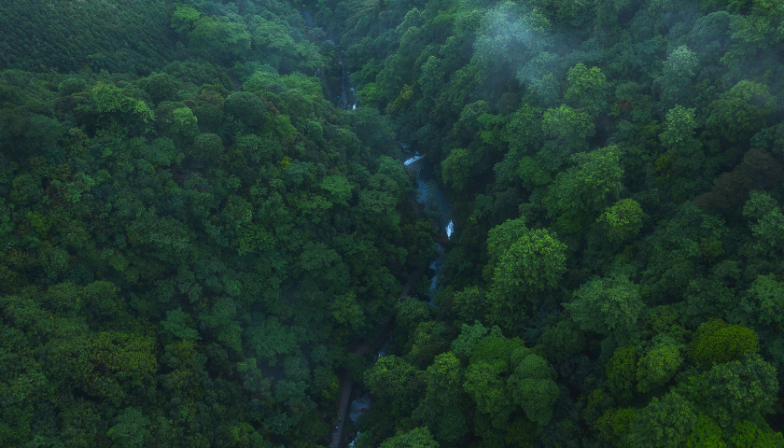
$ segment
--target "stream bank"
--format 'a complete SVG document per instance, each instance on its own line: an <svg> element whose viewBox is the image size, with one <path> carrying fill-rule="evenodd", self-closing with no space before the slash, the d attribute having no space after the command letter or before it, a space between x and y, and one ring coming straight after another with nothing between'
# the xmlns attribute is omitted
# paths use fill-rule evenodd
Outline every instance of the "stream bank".
<svg viewBox="0 0 784 448"><path fill-rule="evenodd" d="M445 193L436 183L430 162L422 155L401 144L401 149L406 158L403 164L413 178L416 186L416 197L408 197L418 215L423 214L432 220L441 237L440 242L434 242L436 258L428 264L422 265L410 274L398 298L402 301L408 296L417 280L426 272L431 271L431 282L427 302L432 306L436 306L433 302L438 290L437 283L445 256L445 245L453 231L450 203ZM353 379L345 372L341 384L341 393L337 404L338 421L330 448L340 448L347 417L355 424L361 415L373 405L372 396L366 388L355 390ZM390 342L389 335L392 325L391 319L380 328L373 339L362 344L354 350L354 354L363 355L369 349L381 342L381 347L375 356L375 360L384 355ZM357 433L347 445L352 446Z"/></svg>
<svg viewBox="0 0 784 448"><path fill-rule="evenodd" d="M436 256L430 263L420 266L410 274L398 298L401 302L406 298L423 274L429 273L431 279L427 302L432 306L436 295L438 278L445 259L445 248L453 231L450 203L445 193L437 184L430 161L424 155L412 150L408 145L398 143L405 159L402 163L415 183L416 194L408 197L409 202L417 215L424 215L432 221L440 237L434 242ZM348 372L343 372L336 407L338 417L329 448L341 448L344 437L344 429L347 417L355 424L360 416L372 406L373 399L366 387L356 392L354 382ZM350 73L346 69L342 55L344 50L338 50L338 64L341 69L339 95L333 95L323 67L315 71L314 75L322 80L329 102L335 101L337 109L352 110L357 109L357 95L350 83ZM390 343L389 334L394 320L390 317L388 321L378 329L374 337L355 348L353 352L358 355L364 355L371 347L380 346L380 350L376 353L374 361L385 354ZM317 26L309 10L303 10L302 14L309 26ZM352 446L356 433L347 445ZM325 39L329 40L330 36L325 34ZM357 396L352 400L352 394Z"/></svg>

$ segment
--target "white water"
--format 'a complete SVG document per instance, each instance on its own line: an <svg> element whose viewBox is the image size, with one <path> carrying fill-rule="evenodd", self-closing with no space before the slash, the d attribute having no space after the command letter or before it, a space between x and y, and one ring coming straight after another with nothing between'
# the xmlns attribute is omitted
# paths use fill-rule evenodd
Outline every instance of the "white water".
<svg viewBox="0 0 784 448"><path fill-rule="evenodd" d="M446 228L446 232L447 238L451 238L451 234L453 233L454 225L452 220L450 220Z"/></svg>
<svg viewBox="0 0 784 448"><path fill-rule="evenodd" d="M417 155L417 156L410 158L405 161L404 160L404 165L407 166L411 164L416 162L424 157L424 155Z"/></svg>
<svg viewBox="0 0 784 448"><path fill-rule="evenodd" d="M358 419L363 413L369 409L373 402L368 391L359 398L351 402L349 413L349 417L352 422L356 423Z"/></svg>

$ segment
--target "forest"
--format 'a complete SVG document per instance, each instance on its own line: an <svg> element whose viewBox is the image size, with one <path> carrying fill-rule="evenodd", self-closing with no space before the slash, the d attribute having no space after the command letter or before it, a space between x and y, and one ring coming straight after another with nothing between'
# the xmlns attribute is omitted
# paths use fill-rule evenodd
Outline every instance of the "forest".
<svg viewBox="0 0 784 448"><path fill-rule="evenodd" d="M0 4L0 447L29 448L784 448L784 1L772 0L3 0ZM407 165L413 155L432 169L431 189L448 197L449 230L439 220L447 211L421 201L419 175ZM369 396L368 407L350 418L344 401Z"/></svg>

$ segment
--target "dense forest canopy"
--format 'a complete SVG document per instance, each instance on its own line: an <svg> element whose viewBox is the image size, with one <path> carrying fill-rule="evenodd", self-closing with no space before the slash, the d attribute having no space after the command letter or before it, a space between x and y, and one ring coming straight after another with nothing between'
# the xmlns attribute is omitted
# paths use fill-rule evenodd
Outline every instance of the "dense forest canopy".
<svg viewBox="0 0 784 448"><path fill-rule="evenodd" d="M487 448L784 448L784 177L784 2L776 0L322 0L316 2L189 0L5 0L0 3L0 447L211 447L274 448L278 447ZM455 230L447 240L433 210L420 208L400 148L409 146L424 156L450 200ZM337 421L346 377L369 392L375 403L355 422ZM436 241L447 251L432 307L429 288ZM367 348L383 339L390 345L382 357ZM343 428L343 440L332 440L334 426Z"/></svg>

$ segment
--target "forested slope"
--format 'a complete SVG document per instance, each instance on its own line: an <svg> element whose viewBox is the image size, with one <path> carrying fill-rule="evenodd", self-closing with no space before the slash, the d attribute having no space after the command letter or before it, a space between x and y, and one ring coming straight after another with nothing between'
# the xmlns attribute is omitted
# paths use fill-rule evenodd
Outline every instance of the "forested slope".
<svg viewBox="0 0 784 448"><path fill-rule="evenodd" d="M784 376L784 284L781 169L784 158L783 92L784 3L768 1L576 1L542 0L510 1L437 0L424 2L322 1L319 12L343 49L361 104L376 106L385 113L398 137L429 157L450 193L457 217L436 310L411 300L398 309L396 356L382 358L365 376L379 401L358 425L361 435L354 446L398 446L439 446L636 447L720 447L783 446L780 383Z"/></svg>
<svg viewBox="0 0 784 448"><path fill-rule="evenodd" d="M329 445L342 374L370 389L376 402L347 433L359 430L354 447L651 447L784 448L780 384L784 379L784 190L781 183L784 160L784 4L770 0L713 0L327 1L286 4L275 1L61 1L3 2L0 11L0 445L12 447L313 447ZM449 243L435 308L423 300L428 281L422 277L404 303L396 299L410 273L432 261L437 230L406 201L412 186L393 137L427 156L454 205L455 229ZM390 353L374 363L351 350L372 337L394 315ZM350 72L360 107L349 112L335 107L344 71ZM323 28L308 26L300 13L305 6Z"/></svg>
<svg viewBox="0 0 784 448"><path fill-rule="evenodd" d="M321 81L313 76L313 68L332 60L318 53L320 33L311 41L300 13L284 4L234 4L141 2L33 2L34 7L12 10L23 2L3 4L14 27L2 27L4 45L22 52L5 52L0 77L0 414L0 447L142 447L324 446L329 443L340 379L344 371L360 380L366 360L352 354L351 343L369 338L390 318L403 282L431 253L433 228L426 221L418 222L405 199L411 187L383 118L374 110L338 111L324 96ZM175 51L131 52L130 65L110 57L103 63L53 48L61 34L90 35L96 39L76 42L82 54L114 55L120 35L143 42L146 33ZM46 11L65 6L84 9L83 24ZM109 12L117 12L109 23L96 19ZM419 234L424 250L411 245Z"/></svg>

